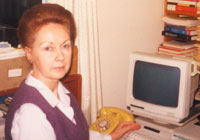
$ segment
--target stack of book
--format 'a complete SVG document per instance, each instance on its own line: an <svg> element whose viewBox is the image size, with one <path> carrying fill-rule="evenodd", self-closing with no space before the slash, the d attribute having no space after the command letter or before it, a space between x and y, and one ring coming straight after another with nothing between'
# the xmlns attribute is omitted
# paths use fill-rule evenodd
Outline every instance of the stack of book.
<svg viewBox="0 0 200 140"><path fill-rule="evenodd" d="M199 0L167 0L167 10L172 11L180 12L184 13L188 13L197 14L198 12L198 8L197 6L199 2Z"/></svg>
<svg viewBox="0 0 200 140"><path fill-rule="evenodd" d="M183 55L192 56L195 52L197 49L197 47L195 47L193 42L185 42L173 40L169 40L171 41L166 41L161 44L158 48L158 52L164 54L162 53L166 54L179 55Z"/></svg>
<svg viewBox="0 0 200 140"><path fill-rule="evenodd" d="M163 18L164 24L165 22L164 29L162 32L162 35L165 36L171 37L176 40L189 41L195 41L197 38L198 33L197 30L197 26L199 22L197 19L192 19L184 17L170 17L164 16Z"/></svg>
<svg viewBox="0 0 200 140"><path fill-rule="evenodd" d="M196 40L198 36L197 26L199 25L199 20L195 19L197 18L185 17L180 17L182 16L176 17L171 17L165 16L161 19L164 21L164 30L162 31L162 35L167 37L168 38L167 40L169 41L164 41L158 48L158 52L161 53L167 53L173 55L194 55L197 49L198 48L194 46Z"/></svg>

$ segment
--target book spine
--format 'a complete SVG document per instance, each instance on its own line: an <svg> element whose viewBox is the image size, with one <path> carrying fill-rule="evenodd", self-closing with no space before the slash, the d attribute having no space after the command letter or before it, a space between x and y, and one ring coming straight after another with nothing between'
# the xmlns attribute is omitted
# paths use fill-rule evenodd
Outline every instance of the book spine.
<svg viewBox="0 0 200 140"><path fill-rule="evenodd" d="M175 2L167 2L167 4L173 5L177 5L177 3Z"/></svg>
<svg viewBox="0 0 200 140"><path fill-rule="evenodd" d="M188 27L184 26L181 26L169 24L165 23L165 26L178 28L190 31L194 30L198 30L197 26Z"/></svg>
<svg viewBox="0 0 200 140"><path fill-rule="evenodd" d="M184 55L189 54L194 52L179 53L172 51L165 50L159 49L158 50L159 53L162 52L160 53L164 52L166 54L179 55Z"/></svg>
<svg viewBox="0 0 200 140"><path fill-rule="evenodd" d="M182 0L167 0L167 2L172 2L177 3Z"/></svg>
<svg viewBox="0 0 200 140"><path fill-rule="evenodd" d="M181 45L180 48L175 47L171 46L160 45L159 47L162 48L176 51L186 51L187 49L187 51L191 50L195 50L197 48L195 47L190 48L184 49L186 48L181 48Z"/></svg>
<svg viewBox="0 0 200 140"><path fill-rule="evenodd" d="M199 2L199 0L186 0L188 1Z"/></svg>
<svg viewBox="0 0 200 140"><path fill-rule="evenodd" d="M182 0L177 3L179 5L192 7L196 7L196 6L198 2L190 1Z"/></svg>
<svg viewBox="0 0 200 140"><path fill-rule="evenodd" d="M187 31L186 29L187 34L186 32L186 35L192 35L190 36L194 35L198 35L198 31Z"/></svg>
<svg viewBox="0 0 200 140"><path fill-rule="evenodd" d="M166 31L162 31L162 35L171 37L184 40L187 41L196 40L197 37L195 36L191 36L179 34L173 33Z"/></svg>
<svg viewBox="0 0 200 140"><path fill-rule="evenodd" d="M181 12L193 13L197 13L197 7L190 7L186 6L176 5L176 11Z"/></svg>
<svg viewBox="0 0 200 140"><path fill-rule="evenodd" d="M184 51L184 49L180 49L171 47L163 46L159 46L159 48L168 49L169 50L180 51Z"/></svg>
<svg viewBox="0 0 200 140"><path fill-rule="evenodd" d="M177 3L181 2L186 3L191 2L199 2L199 0L167 0L167 2L172 2ZM183 2L183 1L184 1L185 2Z"/></svg>
<svg viewBox="0 0 200 140"><path fill-rule="evenodd" d="M187 33L185 29L183 29L171 26L172 27L168 26L165 26L164 29L166 31L174 33L183 34L187 35Z"/></svg>
<svg viewBox="0 0 200 140"><path fill-rule="evenodd" d="M178 6L191 7L196 7L196 5L185 4L181 3L177 3Z"/></svg>
<svg viewBox="0 0 200 140"><path fill-rule="evenodd" d="M158 47L158 51L167 52L165 53L170 53L178 55L181 55L191 53L195 51L195 50L179 51L170 49L169 49L161 47Z"/></svg>
<svg viewBox="0 0 200 140"><path fill-rule="evenodd" d="M179 26L183 26L190 27L197 26L199 23L200 22L196 19L185 19L181 18L169 17L165 16L161 19L167 24L169 24Z"/></svg>
<svg viewBox="0 0 200 140"><path fill-rule="evenodd" d="M180 28L176 26L165 26L164 29L166 31L179 34L188 35L197 35L197 31L190 31L183 28Z"/></svg>
<svg viewBox="0 0 200 140"><path fill-rule="evenodd" d="M172 4L167 4L167 10L174 11L176 11L176 5Z"/></svg>

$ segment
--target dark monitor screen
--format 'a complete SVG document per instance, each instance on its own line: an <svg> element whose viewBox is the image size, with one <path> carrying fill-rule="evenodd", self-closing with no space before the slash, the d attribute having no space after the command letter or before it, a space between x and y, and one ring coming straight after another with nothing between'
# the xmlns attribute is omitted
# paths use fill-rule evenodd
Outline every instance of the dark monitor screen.
<svg viewBox="0 0 200 140"><path fill-rule="evenodd" d="M136 61L135 66L134 72L133 87L133 96L137 99L146 102L154 104L159 105L170 107L177 107L178 103L179 90L180 76L180 69L176 67L163 65L151 63L140 61Z"/></svg>

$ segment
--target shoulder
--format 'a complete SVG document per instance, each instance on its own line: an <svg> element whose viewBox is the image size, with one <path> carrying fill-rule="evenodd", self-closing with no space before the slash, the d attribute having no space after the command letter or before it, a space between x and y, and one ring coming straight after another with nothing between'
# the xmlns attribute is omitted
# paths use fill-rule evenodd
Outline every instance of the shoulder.
<svg viewBox="0 0 200 140"><path fill-rule="evenodd" d="M37 105L30 103L26 103L22 105L17 109L17 111L15 113L15 117L13 118L20 117L22 119L26 119L30 120L31 119L35 119L39 118L43 116L45 116L45 115L42 111Z"/></svg>
<svg viewBox="0 0 200 140"><path fill-rule="evenodd" d="M46 116L39 107L35 105L30 103L25 103L27 104L24 104L17 109L14 115L14 118L12 123L14 128L15 128L15 125L19 125L16 127L24 127L28 126L26 127L37 125L46 120Z"/></svg>

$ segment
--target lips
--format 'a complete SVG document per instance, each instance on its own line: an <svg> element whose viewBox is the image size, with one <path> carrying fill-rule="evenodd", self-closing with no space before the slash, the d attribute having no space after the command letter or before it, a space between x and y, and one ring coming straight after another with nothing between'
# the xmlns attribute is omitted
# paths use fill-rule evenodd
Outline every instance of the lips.
<svg viewBox="0 0 200 140"><path fill-rule="evenodd" d="M59 70L65 69L64 68L64 66L57 66L59 67L54 67L54 69Z"/></svg>

